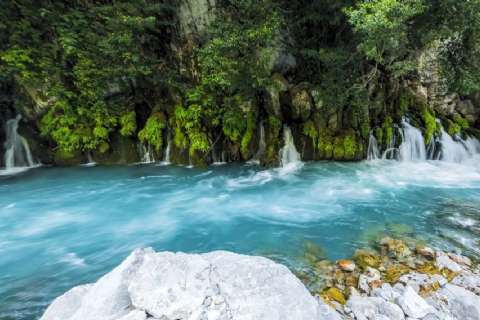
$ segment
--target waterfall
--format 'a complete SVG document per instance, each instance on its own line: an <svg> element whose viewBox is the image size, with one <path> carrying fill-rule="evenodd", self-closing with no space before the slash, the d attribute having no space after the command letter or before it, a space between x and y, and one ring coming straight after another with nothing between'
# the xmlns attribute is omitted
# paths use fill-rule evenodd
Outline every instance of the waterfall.
<svg viewBox="0 0 480 320"><path fill-rule="evenodd" d="M167 146L164 151L165 155L164 159L162 163L166 165L171 163L170 157L170 153L171 141L168 141Z"/></svg>
<svg viewBox="0 0 480 320"><path fill-rule="evenodd" d="M222 163L226 163L227 162L226 159L226 152L224 149L222 152Z"/></svg>
<svg viewBox="0 0 480 320"><path fill-rule="evenodd" d="M142 163L150 163L155 162L153 149L149 143L148 142L146 146L143 142L139 144L139 151Z"/></svg>
<svg viewBox="0 0 480 320"><path fill-rule="evenodd" d="M373 134L373 130L370 131L369 139L369 143L367 153L367 160L376 160L380 158L380 150L379 152L377 141Z"/></svg>
<svg viewBox="0 0 480 320"><path fill-rule="evenodd" d="M283 148L279 151L279 156L281 160L281 166L284 167L290 164L298 163L301 162L300 154L297 151L295 147L292 134L290 129L288 126L284 125L284 140L285 144Z"/></svg>
<svg viewBox="0 0 480 320"><path fill-rule="evenodd" d="M480 154L480 143L477 139L470 137L463 141L458 133L453 137L448 134L442 126L440 136L432 138L427 149L420 130L412 126L403 118L402 126L399 130L402 140L401 145L396 149L394 145L395 141L395 137L392 138L380 159L392 159L404 162L422 162L427 160L436 160L453 163L462 163L466 162L474 156ZM367 156L367 160L375 160L380 158L380 151L372 130L370 134Z"/></svg>
<svg viewBox="0 0 480 320"><path fill-rule="evenodd" d="M86 153L87 159L87 163L83 166L92 166L96 165L96 162L94 161L90 151L89 149Z"/></svg>
<svg viewBox="0 0 480 320"><path fill-rule="evenodd" d="M189 159L189 166L188 164L187 168L193 168L194 166L193 167L192 156L190 150L188 151Z"/></svg>
<svg viewBox="0 0 480 320"><path fill-rule="evenodd" d="M21 118L19 114L16 118L8 120L5 127L6 139L4 146L6 151L5 156L5 165L7 170L20 167L32 167L36 165L33 159L26 139L19 135L17 131L19 122Z"/></svg>
<svg viewBox="0 0 480 320"><path fill-rule="evenodd" d="M211 148L212 158L213 163L219 163L217 156L216 157L215 146L213 142L212 142L211 138L208 138L208 140L210 144Z"/></svg>
<svg viewBox="0 0 480 320"><path fill-rule="evenodd" d="M256 154L255 154L250 162L255 163L259 163L259 161L260 157L264 154L266 147L265 135L265 131L263 123L263 120L262 120L259 127L260 135L258 150Z"/></svg>
<svg viewBox="0 0 480 320"><path fill-rule="evenodd" d="M455 140L447 133L446 133L442 126L440 139L441 149L439 154L439 158L441 161L453 163L460 163L464 162L472 157L473 155L478 153L478 149L475 144L480 143L475 139L470 137L464 142L458 134L454 136Z"/></svg>
<svg viewBox="0 0 480 320"><path fill-rule="evenodd" d="M399 160L403 162L419 162L426 161L426 148L424 139L420 130L412 126L403 117L402 124L403 128L399 130L402 138L402 143L399 148Z"/></svg>

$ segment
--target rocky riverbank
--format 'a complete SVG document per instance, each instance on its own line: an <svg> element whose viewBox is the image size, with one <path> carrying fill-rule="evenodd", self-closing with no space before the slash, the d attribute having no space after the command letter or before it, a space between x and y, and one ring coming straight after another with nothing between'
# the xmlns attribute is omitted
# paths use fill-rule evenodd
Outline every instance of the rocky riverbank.
<svg viewBox="0 0 480 320"><path fill-rule="evenodd" d="M447 320L480 319L480 270L476 262L465 256L433 250L424 246L415 247L401 241L390 238L382 238L377 243L378 251L357 251L354 261L341 260L336 263L324 260L315 260L315 250L310 250L311 259L316 271L315 275L305 272L297 275L304 284L284 266L262 257L254 257L219 251L200 255L168 252L155 253L151 248L135 250L121 265L95 283L76 287L56 299L47 310L41 320L105 319L187 319L191 320L218 319L320 319L397 320L406 319ZM310 288L310 294L304 285Z"/></svg>
<svg viewBox="0 0 480 320"><path fill-rule="evenodd" d="M382 238L377 243L378 252L356 251L355 261L340 260L336 263L325 261L317 262L317 268L321 269L324 284L321 291L321 297L347 319L369 320L374 319L390 320L411 319L441 320L454 319L480 319L480 271L477 264L467 257L453 253L435 251L428 247L422 246L414 248L401 241L390 238Z"/></svg>

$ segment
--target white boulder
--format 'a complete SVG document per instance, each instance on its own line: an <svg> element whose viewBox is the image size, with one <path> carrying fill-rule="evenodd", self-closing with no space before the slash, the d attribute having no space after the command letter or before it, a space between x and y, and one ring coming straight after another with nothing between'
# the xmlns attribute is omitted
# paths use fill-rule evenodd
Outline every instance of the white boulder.
<svg viewBox="0 0 480 320"><path fill-rule="evenodd" d="M40 320L77 320L81 319L110 320L143 320L149 315L155 318L167 320L180 319L184 320L191 319L266 319L317 319L342 320L341 316L319 299L312 296L299 280L284 266L262 257L254 257L219 251L200 255L164 252L156 253L151 249L136 249L121 265L92 285L76 287L56 299L47 310Z"/></svg>
<svg viewBox="0 0 480 320"><path fill-rule="evenodd" d="M419 296L411 286L407 286L405 290L402 295L398 299L398 303L406 315L413 318L421 318L426 316L430 312L430 308L427 302L423 298Z"/></svg>

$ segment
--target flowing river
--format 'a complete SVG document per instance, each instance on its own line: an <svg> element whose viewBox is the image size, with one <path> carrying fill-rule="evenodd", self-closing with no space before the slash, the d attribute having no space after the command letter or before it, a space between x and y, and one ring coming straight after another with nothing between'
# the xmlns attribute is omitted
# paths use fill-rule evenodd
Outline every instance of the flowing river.
<svg viewBox="0 0 480 320"><path fill-rule="evenodd" d="M116 266L135 248L151 246L156 250L181 251L191 253L225 250L252 255L265 255L294 269L299 265L306 243L313 243L325 249L329 260L351 258L356 249L369 247L375 239L385 235L415 238L439 249L458 251L471 256L477 255L480 235L480 159L478 154L463 164L432 161L412 163L384 160L376 160L357 163L335 163L331 162L309 163L294 162L277 169L265 169L253 164L230 164L201 169L149 164L115 167L35 168L19 174L0 176L0 319L38 319L54 298L76 285L93 282Z"/></svg>

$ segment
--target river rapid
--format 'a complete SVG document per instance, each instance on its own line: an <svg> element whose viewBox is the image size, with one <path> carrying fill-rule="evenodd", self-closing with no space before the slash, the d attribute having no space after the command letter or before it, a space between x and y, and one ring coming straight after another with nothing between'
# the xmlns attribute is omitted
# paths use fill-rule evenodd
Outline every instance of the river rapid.
<svg viewBox="0 0 480 320"><path fill-rule="evenodd" d="M0 179L0 319L38 319L54 298L76 285L94 282L121 262L134 248L152 246L158 251L179 251L194 253L224 250L253 255L264 255L286 265L293 270L301 268L305 247L313 243L325 249L329 260L351 258L356 249L369 248L376 239L386 235L423 241L437 249L459 252L471 256L479 256L480 224L480 159L478 154L462 164L437 161L407 162L376 160L353 163L320 162L316 163L291 162L278 169L265 169L253 164L227 164L201 169L151 163L119 167L104 167L90 166L71 168L42 167L15 174L4 172Z"/></svg>

